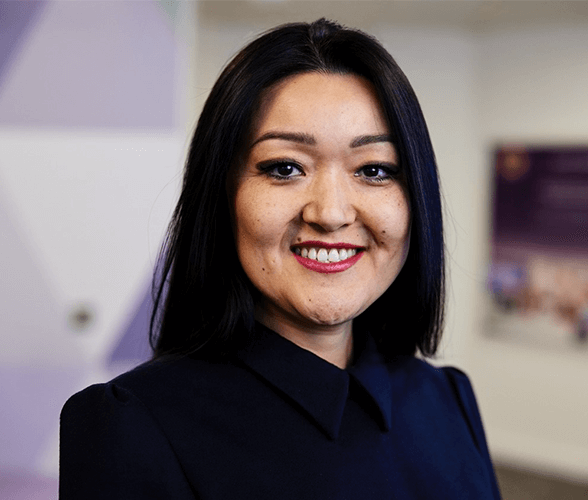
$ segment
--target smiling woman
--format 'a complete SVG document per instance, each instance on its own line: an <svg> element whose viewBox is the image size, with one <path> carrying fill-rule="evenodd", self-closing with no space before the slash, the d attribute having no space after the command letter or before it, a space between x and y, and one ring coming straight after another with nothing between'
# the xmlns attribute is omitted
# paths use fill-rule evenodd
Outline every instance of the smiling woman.
<svg viewBox="0 0 588 500"><path fill-rule="evenodd" d="M371 36L322 19L315 22L283 25L262 35L237 54L218 79L202 111L187 160L183 188L163 250L152 323L153 360L105 384L94 385L70 398L62 411L60 498L274 499L499 499L499 495L475 399L468 378L456 368L435 368L416 356L435 354L443 320L444 261L440 197L434 157L424 118L408 81L386 50Z"/></svg>
<svg viewBox="0 0 588 500"><path fill-rule="evenodd" d="M238 256L247 276L261 293L256 312L256 319L290 340L342 368L347 366L352 348L352 321L388 289L402 268L408 252L410 225L410 213L396 150L373 87L366 80L354 75L303 73L281 81L263 94L252 128L252 144L246 148L243 161L236 165L233 212ZM332 350L333 339L337 339L338 351Z"/></svg>

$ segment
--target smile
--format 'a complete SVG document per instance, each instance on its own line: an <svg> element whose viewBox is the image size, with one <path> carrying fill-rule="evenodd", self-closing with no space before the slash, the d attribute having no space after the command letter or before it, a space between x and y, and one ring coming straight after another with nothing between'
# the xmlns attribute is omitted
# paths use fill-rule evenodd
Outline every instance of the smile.
<svg viewBox="0 0 588 500"><path fill-rule="evenodd" d="M335 273L347 270L359 260L363 254L363 248L344 244L319 244L319 242L310 242L294 247L292 250L297 261L306 268L316 272L325 273Z"/></svg>
<svg viewBox="0 0 588 500"><path fill-rule="evenodd" d="M318 247L320 248L310 247L311 248L303 247L296 247L294 251L296 255L323 263L334 263L343 261L356 255L358 249L352 248L347 249L343 248L339 249L335 248L326 248Z"/></svg>

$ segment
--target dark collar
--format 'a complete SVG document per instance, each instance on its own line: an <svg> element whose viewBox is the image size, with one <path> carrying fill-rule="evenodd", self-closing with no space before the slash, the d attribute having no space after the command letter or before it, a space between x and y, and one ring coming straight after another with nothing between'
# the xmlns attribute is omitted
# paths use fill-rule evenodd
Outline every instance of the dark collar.
<svg viewBox="0 0 588 500"><path fill-rule="evenodd" d="M378 422L383 430L388 431L391 427L391 388L390 375L373 339L369 335L355 341L354 352L355 362L349 369L343 370L291 342L257 322L255 340L248 348L239 352L237 356L247 366L303 408L321 429L332 439L337 439L349 391L350 377L354 378L360 389L364 390L378 409Z"/></svg>

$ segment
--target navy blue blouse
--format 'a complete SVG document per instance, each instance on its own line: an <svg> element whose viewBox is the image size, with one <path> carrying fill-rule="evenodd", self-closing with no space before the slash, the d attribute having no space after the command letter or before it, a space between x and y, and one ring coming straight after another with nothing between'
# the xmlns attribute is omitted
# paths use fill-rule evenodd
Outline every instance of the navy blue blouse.
<svg viewBox="0 0 588 500"><path fill-rule="evenodd" d="M71 397L63 409L61 419L60 500L83 499L224 499L362 499L484 500L500 498L474 395L467 377L455 368L435 368L421 360L407 356L385 362L369 336L355 346L355 363L347 370L340 369L265 328L260 328L257 342L228 361L212 362L188 357L147 363L105 384L94 385Z"/></svg>

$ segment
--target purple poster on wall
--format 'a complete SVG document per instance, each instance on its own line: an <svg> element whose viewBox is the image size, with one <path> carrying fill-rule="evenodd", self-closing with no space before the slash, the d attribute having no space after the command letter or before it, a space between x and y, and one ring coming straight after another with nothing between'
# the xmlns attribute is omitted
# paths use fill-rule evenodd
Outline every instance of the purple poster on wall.
<svg viewBox="0 0 588 500"><path fill-rule="evenodd" d="M492 230L488 285L492 298L492 302L487 331L490 336L503 340L555 349L577 349L588 352L588 146L554 147L539 146L535 147L508 146L498 148L495 153Z"/></svg>

